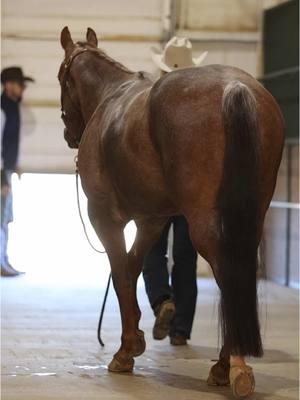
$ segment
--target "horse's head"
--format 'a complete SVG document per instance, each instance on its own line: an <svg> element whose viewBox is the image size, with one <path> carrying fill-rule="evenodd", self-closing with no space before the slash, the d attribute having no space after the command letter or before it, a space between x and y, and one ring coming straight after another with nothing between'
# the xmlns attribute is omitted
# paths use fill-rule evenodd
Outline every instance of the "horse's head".
<svg viewBox="0 0 300 400"><path fill-rule="evenodd" d="M76 83L77 79L76 72L72 70L73 60L80 54L89 49L96 48L98 43L96 33L90 28L87 29L86 39L86 43L74 43L71 37L68 27L65 27L61 33L61 44L65 52L65 57L60 67L58 77L61 88L61 117L63 120L65 126L64 133L64 137L70 148L78 148L86 124L83 116L78 91L78 87L76 90Z"/></svg>

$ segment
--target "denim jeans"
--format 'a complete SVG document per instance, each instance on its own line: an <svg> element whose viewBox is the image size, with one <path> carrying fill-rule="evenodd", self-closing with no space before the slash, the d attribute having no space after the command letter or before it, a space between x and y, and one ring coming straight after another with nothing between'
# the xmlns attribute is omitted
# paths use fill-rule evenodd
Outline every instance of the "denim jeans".
<svg viewBox="0 0 300 400"><path fill-rule="evenodd" d="M151 305L154 310L157 305L166 299L171 298L175 301L176 313L171 327L170 336L177 334L181 334L189 339L190 337L195 311L197 295L196 264L197 258L197 254L191 242L189 235L187 222L183 216L177 216L169 219L158 241L146 256L144 262L143 275L147 294ZM171 224L173 227L174 236L173 249L173 257L174 263L170 277L167 266L168 257L167 259L168 235Z"/></svg>
<svg viewBox="0 0 300 400"><path fill-rule="evenodd" d="M8 193L4 195L1 192L1 265L6 266L9 264L7 252L8 238L8 225L13 219L12 198L11 181L12 171L5 171L6 177L9 187Z"/></svg>

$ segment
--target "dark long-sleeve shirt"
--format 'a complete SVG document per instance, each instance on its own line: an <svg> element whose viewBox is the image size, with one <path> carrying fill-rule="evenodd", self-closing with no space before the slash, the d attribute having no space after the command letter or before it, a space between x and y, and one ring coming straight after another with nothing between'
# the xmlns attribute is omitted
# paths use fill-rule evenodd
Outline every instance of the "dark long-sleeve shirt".
<svg viewBox="0 0 300 400"><path fill-rule="evenodd" d="M19 102L11 99L3 92L1 96L1 108L5 116L5 122L3 127L2 136L2 147L1 151L2 161L2 169L7 170L15 171L17 166L19 152L20 130L20 111Z"/></svg>

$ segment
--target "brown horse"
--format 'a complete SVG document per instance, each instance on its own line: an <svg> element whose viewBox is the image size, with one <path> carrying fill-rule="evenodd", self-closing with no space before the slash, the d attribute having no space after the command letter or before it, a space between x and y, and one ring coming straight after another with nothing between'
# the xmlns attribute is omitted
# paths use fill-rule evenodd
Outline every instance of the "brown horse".
<svg viewBox="0 0 300 400"><path fill-rule="evenodd" d="M106 250L110 261L114 286L119 300L122 323L121 346L108 367L110 371L132 371L134 362L133 358L143 353L145 344L143 332L139 328L140 312L136 297L136 282L141 271L145 254L157 239L169 216L184 215L188 221L191 239L196 249L210 264L220 290L220 313L223 343L219 361L211 370L208 383L225 385L230 382L235 395L242 397L251 393L254 387L253 371L244 362L245 355L262 356L262 348L257 308L257 251L262 232L264 218L273 194L284 141L284 129L282 115L273 97L249 74L237 68L220 65L183 69L169 73L156 82L141 72L132 72L97 48L96 33L88 27L86 42L74 43L67 27L61 32L61 43L66 55L59 71L61 90L62 117L66 126L65 138L70 147L78 148L78 165L84 191L88 199L88 211L91 222ZM137 226L136 239L130 251L126 253L123 230L127 222L133 219Z"/></svg>

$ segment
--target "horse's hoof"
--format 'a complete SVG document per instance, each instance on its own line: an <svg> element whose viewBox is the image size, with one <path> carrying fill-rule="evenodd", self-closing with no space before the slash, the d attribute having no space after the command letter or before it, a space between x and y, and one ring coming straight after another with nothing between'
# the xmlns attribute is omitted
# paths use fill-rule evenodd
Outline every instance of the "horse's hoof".
<svg viewBox="0 0 300 400"><path fill-rule="evenodd" d="M210 386L226 386L230 384L229 377L229 371L230 367L228 363L225 363L219 360L215 365L213 365L210 371L209 376L207 380L207 384Z"/></svg>
<svg viewBox="0 0 300 400"><path fill-rule="evenodd" d="M230 382L233 394L236 398L240 399L245 398L251 395L254 391L255 385L255 381L253 373L251 367L244 365L246 366L234 366L230 368Z"/></svg>
<svg viewBox="0 0 300 400"><path fill-rule="evenodd" d="M137 339L136 343L133 350L133 357L135 357L139 356L144 353L146 346L145 338L144 337L144 333L142 330L138 330L137 333L138 336Z"/></svg>
<svg viewBox="0 0 300 400"><path fill-rule="evenodd" d="M134 359L132 358L128 360L124 361L119 361L115 356L110 363L108 367L108 370L111 372L131 372L133 371L134 363Z"/></svg>

